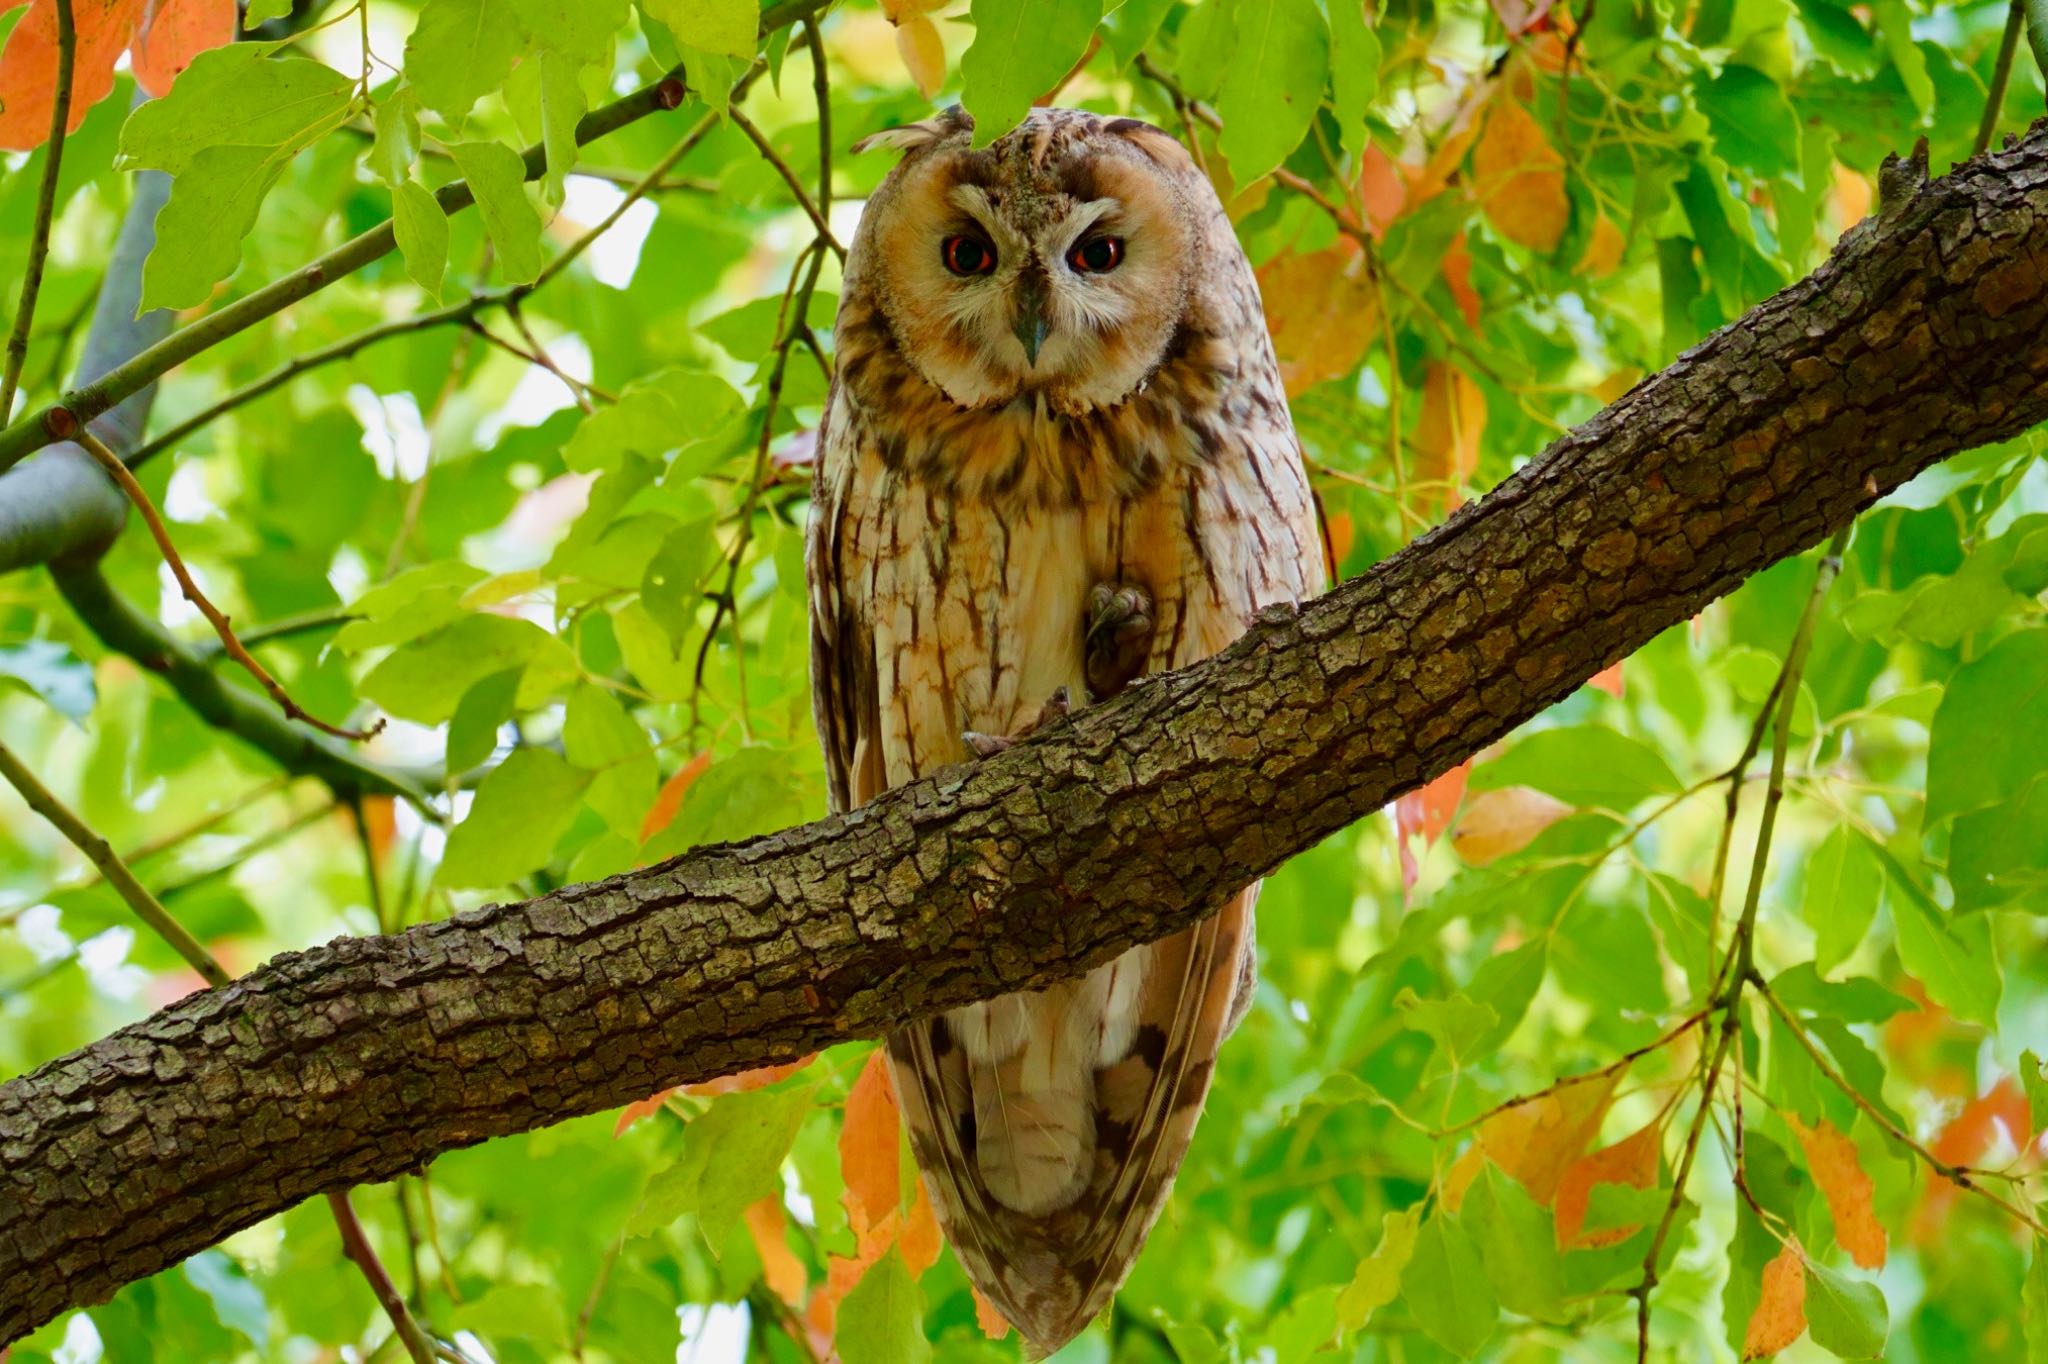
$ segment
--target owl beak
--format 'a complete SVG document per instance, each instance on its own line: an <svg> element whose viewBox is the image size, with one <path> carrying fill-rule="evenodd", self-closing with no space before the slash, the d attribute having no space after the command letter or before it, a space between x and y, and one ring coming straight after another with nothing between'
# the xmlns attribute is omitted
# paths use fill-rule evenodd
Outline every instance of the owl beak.
<svg viewBox="0 0 2048 1364"><path fill-rule="evenodd" d="M1019 278L1017 295L1018 309L1012 331L1023 347L1029 365L1034 367L1042 346L1050 331L1048 282L1042 271L1027 268Z"/></svg>

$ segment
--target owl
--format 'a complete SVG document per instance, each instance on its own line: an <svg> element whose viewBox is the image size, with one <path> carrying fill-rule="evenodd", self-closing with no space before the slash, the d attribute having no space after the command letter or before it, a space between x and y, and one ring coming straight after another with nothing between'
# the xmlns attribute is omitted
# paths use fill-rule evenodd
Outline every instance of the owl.
<svg viewBox="0 0 2048 1364"><path fill-rule="evenodd" d="M1311 597L1325 582L1325 548L1250 267L1211 185L1172 136L1133 119L1044 107L988 148L972 149L970 117L958 110L866 139L902 158L868 202L847 258L836 328L838 363L819 444L807 547L815 714L837 809L1002 746L1066 706L1107 699L1140 675L1190 664L1233 642L1262 607ZM938 1219L973 1282L1038 1351L1052 1352L1081 1330L1122 1283L1166 1198L1205 1099L1218 1049L1248 1006L1254 982L1253 885L1196 928L1125 954L1072 982L970 1005L903 1027L886 1043L903 1116Z"/></svg>

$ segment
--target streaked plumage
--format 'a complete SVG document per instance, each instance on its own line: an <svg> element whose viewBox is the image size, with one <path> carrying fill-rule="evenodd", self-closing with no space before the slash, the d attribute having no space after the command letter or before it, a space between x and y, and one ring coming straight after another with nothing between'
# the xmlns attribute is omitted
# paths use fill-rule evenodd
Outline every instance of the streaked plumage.
<svg viewBox="0 0 2048 1364"><path fill-rule="evenodd" d="M1097 585L1141 588L1153 607L1147 672L1188 664L1231 643L1261 606L1309 597L1323 584L1323 545L1250 269L1212 189L1172 137L1138 121L1041 108L1019 129L978 152L958 111L875 138L905 155L869 203L850 252L837 326L838 368L820 447L809 550L816 708L835 804L843 809L969 755L963 732L1016 733L1063 687L1078 704L1086 694L1084 634ZM1046 992L1007 996L902 1029L888 1044L913 1147L944 1229L974 1281L1036 1347L1050 1352L1081 1329L1123 1281L1173 1182L1206 1092L1217 1048L1250 998L1253 886L1204 924Z"/></svg>

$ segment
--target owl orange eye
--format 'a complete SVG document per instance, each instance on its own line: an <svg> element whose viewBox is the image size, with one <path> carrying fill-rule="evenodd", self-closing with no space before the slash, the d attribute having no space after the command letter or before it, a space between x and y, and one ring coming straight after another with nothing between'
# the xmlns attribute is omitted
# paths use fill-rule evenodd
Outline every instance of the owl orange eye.
<svg viewBox="0 0 2048 1364"><path fill-rule="evenodd" d="M955 235L945 239L942 245L942 260L952 273L962 276L986 274L993 270L996 263L995 250L986 242L970 235Z"/></svg>
<svg viewBox="0 0 2048 1364"><path fill-rule="evenodd" d="M1087 239L1075 246L1068 252L1067 261L1072 270L1081 273L1103 273L1114 269L1120 264L1123 253L1123 240L1109 235Z"/></svg>

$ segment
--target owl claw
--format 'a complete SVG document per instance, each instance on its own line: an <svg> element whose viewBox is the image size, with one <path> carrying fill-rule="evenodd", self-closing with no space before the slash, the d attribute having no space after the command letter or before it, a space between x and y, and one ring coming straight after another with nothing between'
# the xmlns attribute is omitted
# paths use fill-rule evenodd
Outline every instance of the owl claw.
<svg viewBox="0 0 2048 1364"><path fill-rule="evenodd" d="M1015 732L999 735L970 730L962 733L963 743L975 757L984 759L996 756L1032 734L1069 715L1071 707L1069 689L1063 686L1055 690L1036 715Z"/></svg>
<svg viewBox="0 0 2048 1364"><path fill-rule="evenodd" d="M1090 591L1085 638L1086 672L1089 694L1098 701L1116 695L1142 672L1150 654L1154 627L1154 604L1146 590L1136 584L1097 583Z"/></svg>

